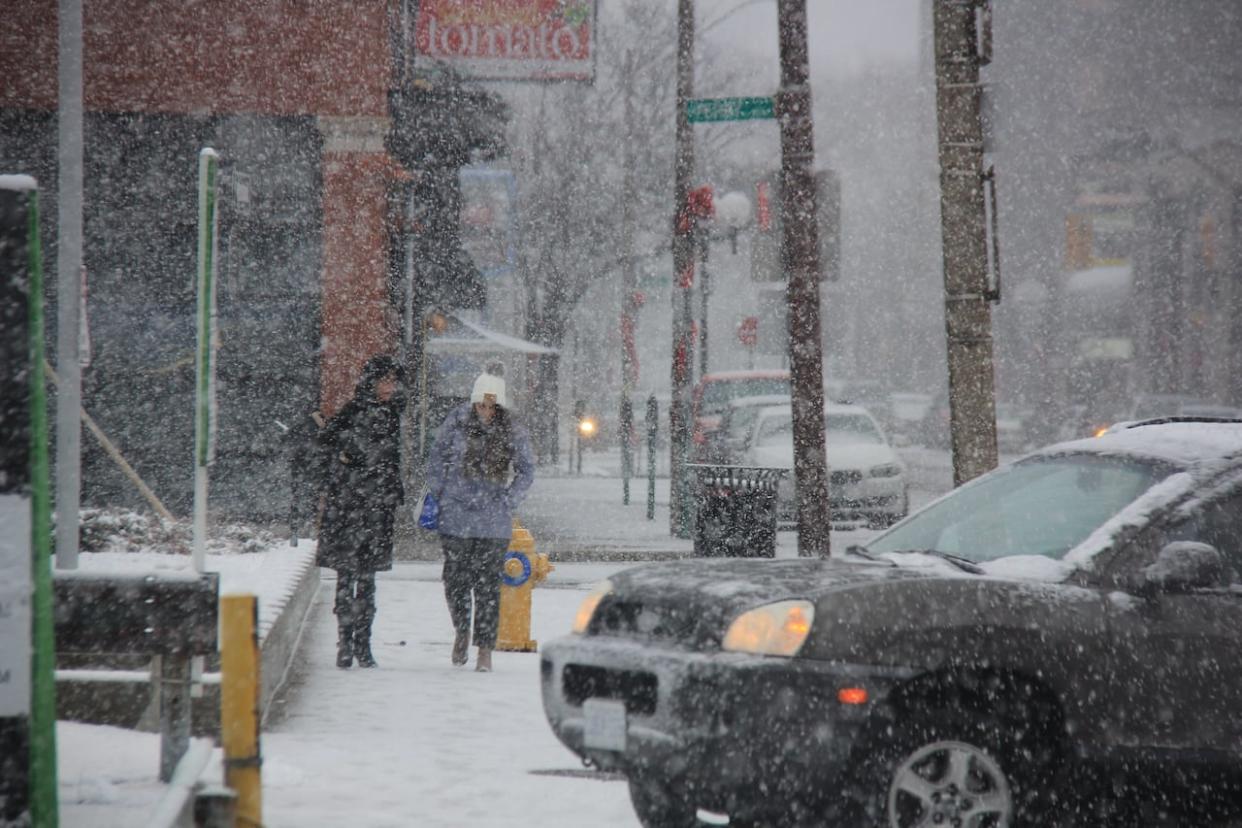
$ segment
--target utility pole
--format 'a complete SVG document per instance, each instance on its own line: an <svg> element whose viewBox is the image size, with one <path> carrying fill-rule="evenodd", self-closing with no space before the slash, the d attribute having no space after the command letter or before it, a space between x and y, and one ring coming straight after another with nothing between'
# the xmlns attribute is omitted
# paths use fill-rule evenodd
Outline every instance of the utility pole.
<svg viewBox="0 0 1242 828"><path fill-rule="evenodd" d="M57 368L61 379L57 391L56 442L56 566L63 569L78 569L81 448L81 384L80 341L83 245L83 206L84 166L83 155L82 0L59 0L58 166L57 295Z"/></svg>
<svg viewBox="0 0 1242 828"><path fill-rule="evenodd" d="M782 160L781 173L783 208L783 257L787 270L788 335L791 372L794 468L797 503L798 555L805 557L828 557L830 531L824 422L823 365L820 313L816 184L813 172L814 152L808 51L806 0L778 0L781 85L776 97L776 113L780 123Z"/></svg>
<svg viewBox="0 0 1242 828"><path fill-rule="evenodd" d="M699 253L700 267L699 271L700 283L700 311L699 334L700 364L700 376L708 374L708 314L711 291L709 269L708 265L710 237L710 226L700 226L699 233Z"/></svg>
<svg viewBox="0 0 1242 828"><path fill-rule="evenodd" d="M674 272L672 292L672 332L671 397L669 411L670 433L670 533L683 539L690 536L688 476L685 469L689 443L689 395L692 366L691 315L690 306L694 272L694 222L689 209L690 180L694 169L693 137L686 107L693 94L694 16L694 0L678 0L678 33L676 97L676 137L674 198L675 204L672 252Z"/></svg>
<svg viewBox="0 0 1242 828"><path fill-rule="evenodd" d="M991 10L989 0L935 0L934 28L941 199L941 213L951 438L955 487L997 466L997 451L990 301L999 301L1000 287L995 228L995 190L990 168L984 169L984 142L981 108L983 89L979 81L980 66L990 61ZM989 252L995 278L989 285ZM992 247L989 251L989 211Z"/></svg>
<svg viewBox="0 0 1242 828"><path fill-rule="evenodd" d="M619 420L622 458L623 506L630 503L630 478L633 472L631 435L633 424L632 397L637 370L633 357L637 310L636 296L637 278L634 257L635 213L635 156L632 131L634 120L633 94L634 60L632 50L627 50L625 56L625 74L624 107L626 130L624 145L624 177L622 197L622 227L624 263L621 304L621 360L622 388Z"/></svg>

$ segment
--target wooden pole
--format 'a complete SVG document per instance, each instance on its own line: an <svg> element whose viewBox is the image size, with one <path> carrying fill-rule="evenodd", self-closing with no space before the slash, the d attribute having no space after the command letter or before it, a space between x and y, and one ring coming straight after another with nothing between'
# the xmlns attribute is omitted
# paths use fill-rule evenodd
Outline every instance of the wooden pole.
<svg viewBox="0 0 1242 828"><path fill-rule="evenodd" d="M988 211L984 190L994 186L984 169L984 139L981 111L983 88L980 82L980 66L989 58L988 33L988 5L977 0L936 0L933 7L941 197L941 216L951 439L955 487L998 466L996 431L991 302L999 300L999 281L989 286Z"/></svg>
<svg viewBox="0 0 1242 828"><path fill-rule="evenodd" d="M783 260L787 263L788 343L791 377L794 459L799 557L827 557L829 553L828 477L825 445L822 341L820 311L816 184L813 172L814 155L808 49L806 0L781 0L778 5L781 79L775 110L780 122L782 160L781 175L784 223Z"/></svg>
<svg viewBox="0 0 1242 828"><path fill-rule="evenodd" d="M670 529L672 536L688 538L690 534L688 477L684 468L688 458L690 438L690 387L692 383L694 345L691 334L691 297L695 264L693 228L688 201L695 161L693 135L686 107L693 95L694 21L694 0L678 0L678 48L676 62L674 220L672 254L673 258L671 398L669 409L670 437Z"/></svg>
<svg viewBox="0 0 1242 828"><path fill-rule="evenodd" d="M78 407L81 419L109 457L115 462L125 475L136 487L158 515L169 522L176 522L174 517L155 494L145 483L103 431L82 407ZM54 384L59 388L59 378L50 365L44 360L44 369Z"/></svg>

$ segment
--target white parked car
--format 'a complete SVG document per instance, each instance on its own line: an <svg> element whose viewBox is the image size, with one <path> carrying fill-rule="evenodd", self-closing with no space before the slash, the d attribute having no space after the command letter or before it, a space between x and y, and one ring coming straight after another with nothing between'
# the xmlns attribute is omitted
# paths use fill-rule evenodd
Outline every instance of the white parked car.
<svg viewBox="0 0 1242 828"><path fill-rule="evenodd" d="M889 526L907 515L909 502L905 466L889 443L877 421L867 409L858 405L830 404L825 407L827 459L829 470L829 506L834 521L863 520L874 526ZM793 469L792 414L790 404L764 408L755 419L743 465ZM794 480L791 472L779 485L777 499L778 521L787 522L796 516Z"/></svg>

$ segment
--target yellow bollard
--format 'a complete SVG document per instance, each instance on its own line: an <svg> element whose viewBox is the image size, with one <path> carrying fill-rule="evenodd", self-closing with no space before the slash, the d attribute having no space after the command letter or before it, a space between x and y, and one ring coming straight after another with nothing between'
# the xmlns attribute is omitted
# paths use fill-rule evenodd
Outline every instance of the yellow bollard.
<svg viewBox="0 0 1242 828"><path fill-rule="evenodd" d="M543 582L554 568L549 562L546 554L536 553L533 536L514 518L510 545L505 557L500 595L499 623L496 649L506 651L533 652L537 651L537 642L530 638L531 618L531 597L533 586Z"/></svg>
<svg viewBox="0 0 1242 828"><path fill-rule="evenodd" d="M224 756L225 784L237 793L235 814L238 826L262 826L260 754L260 667L257 631L257 598L252 595L225 595L220 600L221 654L221 738Z"/></svg>

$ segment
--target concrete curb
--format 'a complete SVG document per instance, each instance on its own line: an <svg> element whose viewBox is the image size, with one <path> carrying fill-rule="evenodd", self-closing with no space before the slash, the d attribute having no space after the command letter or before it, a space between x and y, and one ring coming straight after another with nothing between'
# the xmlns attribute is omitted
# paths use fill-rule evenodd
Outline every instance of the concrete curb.
<svg viewBox="0 0 1242 828"><path fill-rule="evenodd" d="M314 600L320 584L320 570L315 564L314 556L307 556L293 589L283 607L261 639L261 724L266 723L274 698L283 689L289 678L300 646L307 619L314 606Z"/></svg>

